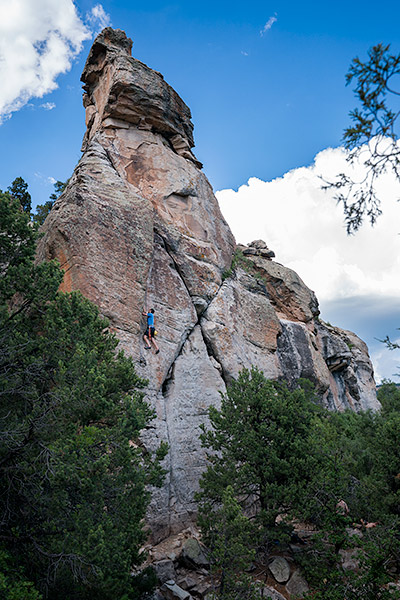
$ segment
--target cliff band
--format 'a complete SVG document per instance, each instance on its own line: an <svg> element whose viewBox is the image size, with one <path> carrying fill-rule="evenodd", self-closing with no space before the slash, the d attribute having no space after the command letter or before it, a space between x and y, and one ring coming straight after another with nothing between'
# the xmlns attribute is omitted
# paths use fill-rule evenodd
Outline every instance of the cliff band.
<svg viewBox="0 0 400 600"><path fill-rule="evenodd" d="M65 272L62 290L78 290L98 305L120 339L121 347L136 361L138 373L149 379L148 398L157 413L152 429L145 433L145 443L152 448L165 439L171 448L166 462L168 471L165 487L154 494L149 517L157 540L188 526L197 512L193 496L206 461L198 440L200 423L206 422L209 404L218 405L226 385L243 367L258 366L270 378L285 377L290 383L303 376L313 380L324 404L333 410L378 408L373 373L366 345L355 334L321 323L316 297L294 272L272 260L272 254L260 240L239 249L243 256L236 269L230 271L235 241L193 150L193 127L189 108L159 74L131 56L132 43L123 31L106 28L94 41L82 75L87 128L83 142L83 154L62 196L58 199L43 226L43 235L38 248L38 260L58 259ZM145 350L142 336L145 329L144 307L154 307L160 354Z"/></svg>

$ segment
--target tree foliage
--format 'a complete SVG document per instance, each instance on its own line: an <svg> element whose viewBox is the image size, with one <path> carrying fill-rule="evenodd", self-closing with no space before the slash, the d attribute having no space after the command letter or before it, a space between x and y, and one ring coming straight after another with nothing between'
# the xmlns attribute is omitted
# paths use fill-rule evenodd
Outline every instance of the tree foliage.
<svg viewBox="0 0 400 600"><path fill-rule="evenodd" d="M149 501L148 485L160 485L163 473L159 463L165 453L165 447L160 447L155 457L143 451L138 440L140 432L154 416L140 392L146 383L136 375L131 359L116 351L117 339L107 331L107 321L100 317L98 309L78 293L64 294L57 292L63 274L55 262L34 266L35 234L28 217L8 194L0 194L0 512L1 516L0 543L7 564L16 564L23 574L2 585L35 585L30 598L39 598L39 592L52 599L72 597L78 599L137 598L142 582L131 576L132 567L144 560L139 550L145 538L142 521Z"/></svg>
<svg viewBox="0 0 400 600"><path fill-rule="evenodd" d="M45 204L39 205L37 205L35 214L33 214L33 221L37 226L41 226L44 222L51 210L54 204L54 200L49 200L44 203Z"/></svg>
<svg viewBox="0 0 400 600"><path fill-rule="evenodd" d="M349 553L353 564L353 568L344 568L340 559L333 553L330 536L324 538L320 535L319 543L314 538L312 548L308 553L307 560L303 562L303 568L311 585L312 591L305 596L306 600L368 600L398 600L400 596L399 590L394 586L389 585L396 577L394 568L399 554L399 542L397 538L398 524L391 527L380 526L373 529L363 529L361 537L349 534L352 530L344 531L347 543L341 551Z"/></svg>
<svg viewBox="0 0 400 600"><path fill-rule="evenodd" d="M215 587L218 591L213 595L221 600L233 600L240 597L244 600L254 600L260 596L246 572L255 556L255 552L257 533L251 522L244 516L241 508L235 497L232 486L228 486L222 493L221 505L208 512L204 510L200 513L199 523L204 533L203 539L210 551L211 567Z"/></svg>
<svg viewBox="0 0 400 600"><path fill-rule="evenodd" d="M355 83L354 93L360 105L349 113L353 123L344 132L343 139L345 147L349 152L347 160L350 164L361 163L364 174L359 181L341 172L335 182L331 182L326 187L336 188L336 198L343 206L348 234L356 232L366 217L373 225L381 213L380 200L376 192L376 180L383 173L390 170L400 182L400 147L398 143L399 131L399 110L398 99L400 92L398 85L398 76L400 72L400 54L391 54L389 45L377 44L368 51L368 60L364 62L357 57L353 59L346 77L346 85Z"/></svg>
<svg viewBox="0 0 400 600"><path fill-rule="evenodd" d="M28 190L28 185L22 177L17 177L8 188L9 193L14 199L18 200L22 208L25 213L30 214L31 210L31 196Z"/></svg>
<svg viewBox="0 0 400 600"><path fill-rule="evenodd" d="M268 380L258 369L252 367L251 371L244 369L222 397L220 410L211 407L208 414L213 428L207 431L204 427L201 439L204 446L212 451L209 457L210 465L200 482L203 491L200 496L202 511L206 513L212 511L212 506L220 502L224 491L228 485L232 486L235 496L247 511L256 511L256 520L260 525L264 543L272 540L286 529L284 523L276 525L277 516L290 512L294 501L303 495L315 466L315 455L312 451L310 433L312 422L318 412L318 406L310 399L311 392L309 388L290 391L285 383Z"/></svg>

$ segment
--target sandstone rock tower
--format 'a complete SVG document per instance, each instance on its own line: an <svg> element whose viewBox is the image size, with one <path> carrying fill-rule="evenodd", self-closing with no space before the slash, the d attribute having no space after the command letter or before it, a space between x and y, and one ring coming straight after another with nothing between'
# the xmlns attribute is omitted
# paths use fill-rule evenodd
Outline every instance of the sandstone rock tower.
<svg viewBox="0 0 400 600"><path fill-rule="evenodd" d="M196 511L193 495L205 460L198 441L199 424L206 421L207 406L218 403L227 382L245 366L257 365L270 378L284 377L290 381L306 376L314 382L324 403L332 409L377 408L372 369L365 344L353 334L319 322L316 297L293 271L273 261L263 241L242 249L247 259L227 277L236 243L193 151L193 127L189 108L159 74L131 56L132 43L123 31L106 28L94 41L82 76L87 129L83 143L83 155L66 189L55 204L44 225L38 253L39 260L58 258L65 272L63 290L78 289L98 305L117 334L124 350L134 358L139 373L149 379L148 396L158 415L144 440L151 447L164 438L170 447L166 485L154 495L150 518L158 539L187 526ZM143 307L155 307L160 355L144 350L142 338L145 325L142 315Z"/></svg>

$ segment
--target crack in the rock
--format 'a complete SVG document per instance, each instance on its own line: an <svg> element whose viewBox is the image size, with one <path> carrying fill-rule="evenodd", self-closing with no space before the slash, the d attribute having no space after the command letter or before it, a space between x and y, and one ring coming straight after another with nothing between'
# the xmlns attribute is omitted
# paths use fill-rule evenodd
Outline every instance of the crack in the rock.
<svg viewBox="0 0 400 600"><path fill-rule="evenodd" d="M212 357L220 366L220 370L218 369L221 377L224 382L226 387L228 387L230 378L223 366L220 360L218 359L210 340L208 340L203 330L202 324L200 320L199 326L200 324L200 329L201 333L207 352L208 356Z"/></svg>
<svg viewBox="0 0 400 600"><path fill-rule="evenodd" d="M169 390L174 380L174 372L176 359L174 359L174 361L171 366L167 373L167 375L162 384L161 389L162 394L165 399L169 395Z"/></svg>
<svg viewBox="0 0 400 600"><path fill-rule="evenodd" d="M187 291L190 298L192 299L192 295L186 283L183 273L171 252L170 246L165 238L162 233L155 228L154 230L155 232L159 237L162 241L164 245L164 249L165 249L169 257L173 263L174 267Z"/></svg>
<svg viewBox="0 0 400 600"><path fill-rule="evenodd" d="M178 351L171 363L166 376L161 385L161 389L165 399L167 395L173 378L173 371L177 360L182 354L185 344L197 325L199 325L202 337L205 344L208 355L213 357L216 362L221 365L221 377L227 386L229 382L229 377L221 362L218 359L214 350L204 334L201 321L204 315L211 303L219 293L224 281L221 281L221 283L216 291L208 302L206 300L206 306L202 312L197 317L196 321L190 329L186 333L181 341ZM172 262L176 271L184 286L194 306L193 298L187 285L183 273L171 252L170 247L167 241L160 231L159 232L156 227L154 230L161 240L163 242L164 248Z"/></svg>
<svg viewBox="0 0 400 600"><path fill-rule="evenodd" d="M206 306L202 312L198 315L196 310L192 295L185 280L184 274L174 257L169 244L160 231L155 226L154 230L155 236L159 237L162 244L188 294L196 313L196 320L192 326L185 331L183 333L179 347L168 369L165 377L161 384L160 391L164 401L164 415L167 443L171 449L171 439L168 416L167 405L169 393L174 381L174 373L177 360L182 354L186 343L197 325L199 326L200 330L206 349L208 355L213 357L216 362L221 365L221 370L219 370L222 379L226 386L228 381L227 375L218 359L217 359L213 349L205 337L201 324L201 320L203 315L218 294L223 284L223 280L216 291L208 302L206 300ZM171 455L170 457L168 492L168 528L171 532L171 517L172 515L171 504L173 496L173 477ZM153 247L153 255L154 257L156 243Z"/></svg>
<svg viewBox="0 0 400 600"><path fill-rule="evenodd" d="M109 150L103 146L102 147L111 166L117 174L119 178L122 178L121 175L116 167L112 158Z"/></svg>

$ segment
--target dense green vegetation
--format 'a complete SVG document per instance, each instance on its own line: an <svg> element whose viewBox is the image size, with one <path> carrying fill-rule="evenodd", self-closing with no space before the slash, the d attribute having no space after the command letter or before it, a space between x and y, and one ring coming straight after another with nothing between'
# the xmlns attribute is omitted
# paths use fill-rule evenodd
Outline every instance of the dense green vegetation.
<svg viewBox="0 0 400 600"><path fill-rule="evenodd" d="M221 410L211 407L209 414L213 429L203 432L201 439L204 446L212 450L210 457L210 467L202 477L201 484L205 493L202 497L203 514L211 518L212 506L221 500L223 492L228 485L232 487L237 498L241 498L243 506L259 505L256 521L260 525L264 536L263 543L278 535L281 530L286 530L285 523L275 524L278 514L287 513L308 483L315 466L315 458L310 450L310 434L312 422L319 410L316 403L312 401L310 387L290 391L285 384L265 379L264 375L256 369L249 371L244 369L221 400Z"/></svg>
<svg viewBox="0 0 400 600"><path fill-rule="evenodd" d="M400 560L400 389L388 382L380 388L379 395L383 408L381 413L329 413L316 405L312 390L307 382L301 382L298 389L289 390L285 384L269 381L256 369L243 371L222 398L221 409L211 408L209 414L212 428L202 434L203 445L212 451L209 467L201 480L200 507L200 524L223 582L229 577L231 588L224 584L220 598L235 598L244 581L241 575L253 560L255 552L269 555L274 548L287 548L297 524L307 522L314 534L295 556L312 588L309 598L329 600L391 598L400 598L399 592L385 586L398 577ZM358 561L358 568L352 571L343 568L343 558L350 550ZM233 556L241 556L242 564L239 570Z"/></svg>
<svg viewBox="0 0 400 600"><path fill-rule="evenodd" d="M28 185L22 177L17 177L8 188L8 192L14 199L18 200L22 208L25 213L30 214L31 210L31 196L28 190Z"/></svg>
<svg viewBox="0 0 400 600"><path fill-rule="evenodd" d="M107 322L101 318L96 307L78 293L64 294L57 292L63 274L55 262L35 266L33 261L37 234L15 193L0 193L0 515L0 597L18 600L35 600L43 596L55 599L126 599L138 597L142 589L151 584L151 576L131 577L132 568L142 562L140 548L145 538L142 522L149 499L148 485L160 485L163 473L159 463L166 450L162 446L155 456L145 453L138 442L138 434L154 416L143 399L144 381L137 376L131 359L116 351L117 339L107 331Z"/></svg>

